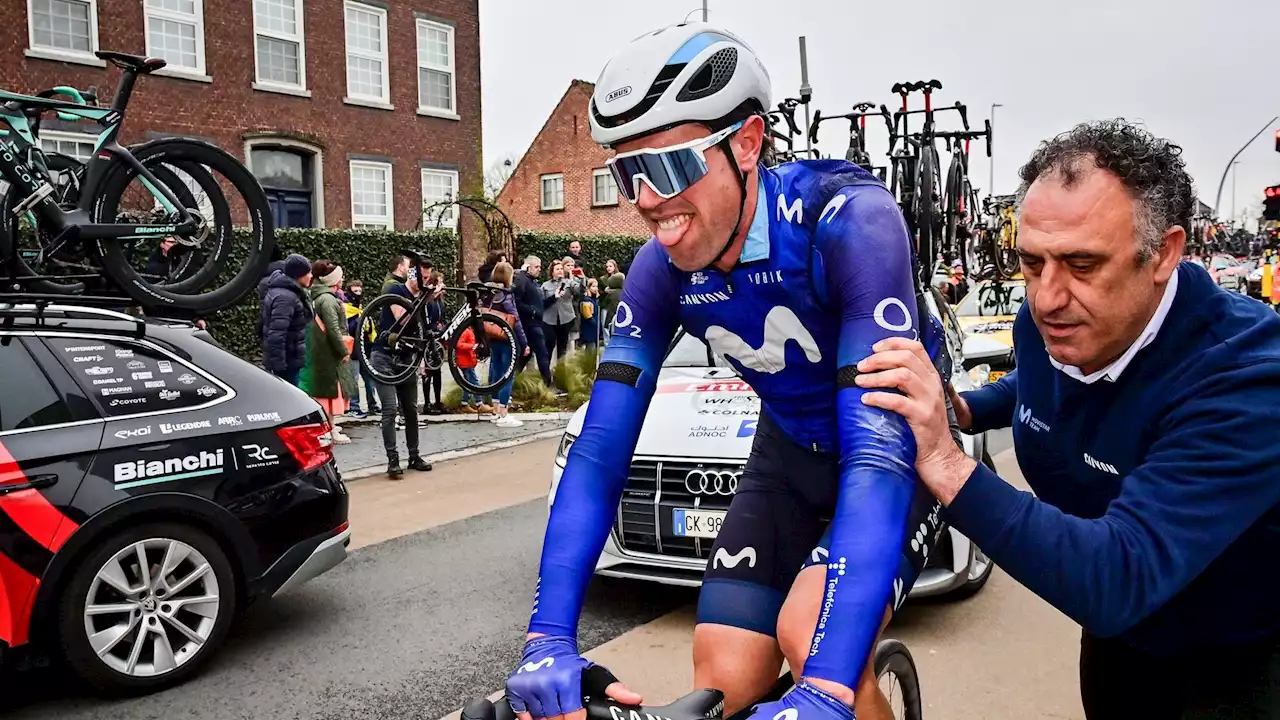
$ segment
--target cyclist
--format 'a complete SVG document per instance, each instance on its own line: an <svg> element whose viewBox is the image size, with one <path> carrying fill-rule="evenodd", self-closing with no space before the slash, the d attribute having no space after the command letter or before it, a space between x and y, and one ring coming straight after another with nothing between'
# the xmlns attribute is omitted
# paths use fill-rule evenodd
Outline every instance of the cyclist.
<svg viewBox="0 0 1280 720"><path fill-rule="evenodd" d="M699 600L694 641L695 684L725 691L727 716L765 694L778 676L784 654L799 680L796 691L759 709L760 718L852 719L855 700L862 719L891 716L866 662L891 607L896 607L912 584L937 533L937 504L919 484L912 468L915 450L910 431L900 416L862 405L855 366L885 337L921 338L938 358L942 330L935 320L920 328L908 230L894 199L878 179L847 161L805 160L768 168L759 164L767 130L762 113L771 106L769 75L751 48L734 34L703 23L683 23L640 36L605 66L589 110L593 139L619 153L608 162L621 191L656 232L634 259L615 317L614 335L603 356L582 432L572 447L547 527L528 638L520 663L507 682L507 698L524 719L582 717L580 677L590 663L577 652L576 629L584 593L613 520L660 365L678 325L704 340L736 368L761 397L762 410L750 458L710 557ZM608 692L618 702L639 703L639 696L616 683Z"/></svg>

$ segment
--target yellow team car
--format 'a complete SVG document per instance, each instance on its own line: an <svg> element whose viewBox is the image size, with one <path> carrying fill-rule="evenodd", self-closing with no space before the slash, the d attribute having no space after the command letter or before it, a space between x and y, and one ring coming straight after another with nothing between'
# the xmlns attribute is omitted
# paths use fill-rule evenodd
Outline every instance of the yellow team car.
<svg viewBox="0 0 1280 720"><path fill-rule="evenodd" d="M1013 321L1025 299L1025 281L1019 273L1012 279L1003 281L981 280L956 306L955 313L964 332L963 350L966 370L986 364L991 369L987 381L993 382L1014 369L1014 345L1012 333Z"/></svg>

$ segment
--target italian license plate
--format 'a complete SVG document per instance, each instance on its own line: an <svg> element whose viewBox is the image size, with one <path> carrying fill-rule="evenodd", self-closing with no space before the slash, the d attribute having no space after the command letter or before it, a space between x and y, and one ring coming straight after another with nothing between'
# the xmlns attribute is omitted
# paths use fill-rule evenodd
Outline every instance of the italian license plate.
<svg viewBox="0 0 1280 720"><path fill-rule="evenodd" d="M716 538L722 526L726 513L725 511L718 511L683 509L673 509L673 532L675 536L712 539Z"/></svg>
<svg viewBox="0 0 1280 720"><path fill-rule="evenodd" d="M1007 374L1007 371L991 371L989 374L989 382L994 382L998 380Z"/></svg>

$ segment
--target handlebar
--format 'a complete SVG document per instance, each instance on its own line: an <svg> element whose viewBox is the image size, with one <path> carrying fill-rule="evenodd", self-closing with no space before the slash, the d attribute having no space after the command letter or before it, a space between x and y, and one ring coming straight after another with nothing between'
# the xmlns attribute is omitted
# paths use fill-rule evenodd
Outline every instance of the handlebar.
<svg viewBox="0 0 1280 720"><path fill-rule="evenodd" d="M670 704L663 706L634 706L620 704L606 696L604 689L617 680L607 669L597 665L584 670L582 676L583 703L588 720L626 720L630 718L660 718L664 720L717 720L722 717L724 709L724 695L720 690L704 689L696 690ZM515 720L515 714L505 696L495 703L483 697L469 703L461 710L461 720Z"/></svg>
<svg viewBox="0 0 1280 720"><path fill-rule="evenodd" d="M932 79L927 81L921 81L902 83L896 83L891 87L891 92L901 95L922 91L928 94L935 90L941 90L943 86L937 79Z"/></svg>
<svg viewBox="0 0 1280 720"><path fill-rule="evenodd" d="M863 118L874 115L883 117L891 137L894 131L894 124L891 112L882 104L876 112L865 112L876 108L873 103L861 102L854 105L854 112L837 115L823 116L820 110L816 110L809 130L809 139L811 143L817 143L817 132L821 122L834 119L843 119L855 122Z"/></svg>

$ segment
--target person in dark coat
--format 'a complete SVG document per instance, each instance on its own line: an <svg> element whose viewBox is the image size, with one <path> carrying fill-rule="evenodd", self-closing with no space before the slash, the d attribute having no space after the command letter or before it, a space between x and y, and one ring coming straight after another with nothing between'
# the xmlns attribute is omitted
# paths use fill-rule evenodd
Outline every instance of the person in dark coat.
<svg viewBox="0 0 1280 720"><path fill-rule="evenodd" d="M478 269L477 274L479 282L490 282L493 269L497 263L507 261L506 255L503 251L497 250L493 250L488 253L486 260Z"/></svg>
<svg viewBox="0 0 1280 720"><path fill-rule="evenodd" d="M300 372L306 362L306 332L313 315L307 289L312 278L310 261L300 255L294 254L285 259L283 269L272 274L267 281L260 314L260 320L263 330L264 364L267 371L297 386Z"/></svg>
<svg viewBox="0 0 1280 720"><path fill-rule="evenodd" d="M542 318L544 307L544 297L538 280L542 267L542 262L538 257L530 255L525 259L522 269L516 273L512 286L512 292L531 352L527 355L522 352L517 362L517 371L522 373L530 358L536 359L540 374L547 388L552 386L549 358L545 342Z"/></svg>

